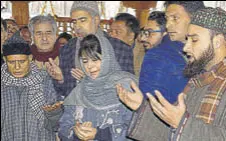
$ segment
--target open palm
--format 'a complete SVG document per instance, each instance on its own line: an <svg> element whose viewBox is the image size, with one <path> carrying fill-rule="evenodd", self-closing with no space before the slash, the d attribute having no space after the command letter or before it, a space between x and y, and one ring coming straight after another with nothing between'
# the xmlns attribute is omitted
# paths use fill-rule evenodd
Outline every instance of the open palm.
<svg viewBox="0 0 226 141"><path fill-rule="evenodd" d="M131 91L127 90L124 88L119 84L116 85L117 92L120 99L120 100L130 108L133 110L137 110L141 104L143 100L143 96L141 91L139 89L137 85L133 82L131 82L131 88L135 91L133 92L129 92Z"/></svg>

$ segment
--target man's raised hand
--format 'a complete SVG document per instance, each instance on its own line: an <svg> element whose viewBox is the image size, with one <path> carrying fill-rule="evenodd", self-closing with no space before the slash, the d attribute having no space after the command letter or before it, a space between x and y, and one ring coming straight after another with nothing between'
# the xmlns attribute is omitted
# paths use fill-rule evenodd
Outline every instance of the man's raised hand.
<svg viewBox="0 0 226 141"><path fill-rule="evenodd" d="M47 71L52 78L59 81L63 81L63 75L61 70L59 66L55 64L55 63L52 58L49 58L49 62L46 62L46 67Z"/></svg>
<svg viewBox="0 0 226 141"><path fill-rule="evenodd" d="M147 95L149 99L149 101L154 113L160 118L171 126L175 128L177 128L186 110L186 106L184 100L184 95L182 92L178 97L178 103L177 105L173 105L166 100L159 91L156 90L155 93L157 97L157 99L152 95L149 93L147 93Z"/></svg>
<svg viewBox="0 0 226 141"><path fill-rule="evenodd" d="M137 110L139 108L142 103L143 99L143 97L142 93L138 87L135 83L136 82L131 82L131 87L134 91L135 92L131 92L122 87L121 84L117 84L116 87L118 95L121 101L126 105L133 110Z"/></svg>

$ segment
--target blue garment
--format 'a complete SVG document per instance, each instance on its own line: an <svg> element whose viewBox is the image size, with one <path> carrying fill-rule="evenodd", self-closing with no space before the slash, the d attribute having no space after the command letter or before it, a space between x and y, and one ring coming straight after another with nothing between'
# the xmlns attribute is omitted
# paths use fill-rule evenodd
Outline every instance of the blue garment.
<svg viewBox="0 0 226 141"><path fill-rule="evenodd" d="M128 139L126 139L126 132L129 125L131 119L132 113L129 109L122 104L117 107L111 108L113 109L103 110L99 110L88 108L90 109L84 108L82 113L83 119L79 122L84 122L91 121L93 127L97 128L98 134L96 135L94 140L103 141L101 140L112 141L127 141L125 140L131 141ZM74 105L70 106L64 106L64 113L60 120L59 121L60 126L59 131L59 137L60 137L62 141L74 141L78 138L75 135L73 128L76 124L76 107L77 106Z"/></svg>
<svg viewBox="0 0 226 141"><path fill-rule="evenodd" d="M145 98L147 98L146 93L149 92L154 95L154 90L159 90L167 100L171 103L173 103L177 101L177 96L182 92L188 81L188 79L184 77L183 72L186 62L182 55L182 51L184 44L180 42L172 41L170 39L168 35L166 35L163 39L161 44L160 44L152 49L148 50L145 55L140 74L139 84L139 88L140 88Z"/></svg>

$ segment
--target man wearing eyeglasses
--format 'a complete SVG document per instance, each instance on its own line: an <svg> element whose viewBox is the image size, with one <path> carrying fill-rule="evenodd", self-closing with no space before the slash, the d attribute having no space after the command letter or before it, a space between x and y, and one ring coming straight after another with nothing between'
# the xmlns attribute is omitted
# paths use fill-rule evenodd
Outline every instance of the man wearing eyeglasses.
<svg viewBox="0 0 226 141"><path fill-rule="evenodd" d="M166 21L164 12L156 11L155 11L151 13L148 19L148 21L145 27L141 30L140 35L140 39L142 44L143 42L143 47L147 50L152 48L156 46L161 43L161 42L163 38L166 34L166 29L165 27Z"/></svg>
<svg viewBox="0 0 226 141"><path fill-rule="evenodd" d="M180 140L176 137L180 136L186 120L181 122L182 128L177 129L181 115L178 111L184 111L185 107L182 103L183 95L177 95L182 92L186 82L183 73L183 67L185 67L185 60L181 54L186 38L187 31L193 14L204 7L203 1L167 1L165 5L166 7L166 17L167 21L166 25L169 35L164 36L162 43L157 46L147 51L142 68L142 73L141 71L139 86L141 90L133 83L130 84L134 92L130 92L118 85L117 86L117 90L121 101L125 103L129 107L135 111L128 132L128 136L136 140L149 141L172 141ZM199 138L200 133L204 133L204 129L200 130L201 132L196 133L197 129L204 126L200 124L187 126L192 127L197 126L187 133L183 141L192 140L208 140L208 138ZM151 107L148 104L147 109L144 109L146 100L143 98L147 93ZM188 107L192 106L196 107L192 101ZM202 101L204 104L212 102L208 101ZM193 135L197 135L197 138L193 139ZM205 128L205 131L212 131L210 130ZM176 130L178 135L175 136ZM192 96L190 100L194 99ZM174 93L178 91L178 94ZM177 123L173 122L177 120ZM170 135L170 130L172 134ZM190 134L192 132L195 134Z"/></svg>
<svg viewBox="0 0 226 141"><path fill-rule="evenodd" d="M147 94L149 98L149 102L143 101L142 103L142 95L138 88L132 87L136 91L133 93L124 90L119 87L119 99L133 109L138 109L135 113L129 129L128 136L137 140L148 141L221 141L225 141L226 137L226 105L225 107L226 99L226 30L226 11L220 8L215 8L207 7L201 9L193 14L192 17L191 22L188 28L186 45L184 47L183 51L185 52L188 62L184 70L184 75L190 78L190 80L183 93L179 94L177 104L173 105L163 98L161 93L157 91L155 93L157 97L153 97L151 94ZM171 4L166 10L175 9L175 5ZM180 34L175 34L171 37L178 38ZM197 6L196 0L194 4L193 7ZM143 104L139 106L139 102ZM165 125L166 122L168 126Z"/></svg>
<svg viewBox="0 0 226 141"><path fill-rule="evenodd" d="M166 31L166 22L165 13L160 11L155 11L150 14L148 19L148 23L141 32L141 41L146 50L146 52L142 66L139 81L139 87L143 94L144 94L144 98L147 98L146 93L149 92L153 93L154 90L158 90L164 93L164 97L171 103L174 103L177 99L177 94L181 92L184 88L187 83L188 79L183 76L183 69L185 65L185 61L182 55L183 43L179 42L171 41L169 36ZM176 85L178 87L173 87Z"/></svg>

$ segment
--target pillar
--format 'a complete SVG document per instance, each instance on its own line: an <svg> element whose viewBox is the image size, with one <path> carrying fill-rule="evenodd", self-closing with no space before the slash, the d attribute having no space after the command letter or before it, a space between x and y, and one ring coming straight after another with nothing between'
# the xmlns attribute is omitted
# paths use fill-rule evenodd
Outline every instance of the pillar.
<svg viewBox="0 0 226 141"><path fill-rule="evenodd" d="M16 21L19 26L20 27L24 25L27 25L29 21L29 1L11 1L12 3L12 16Z"/></svg>
<svg viewBox="0 0 226 141"><path fill-rule="evenodd" d="M132 8L135 9L137 19L138 19L140 23L140 27L142 27L146 24L149 14L150 10L148 9L156 7L156 3L158 2L154 1L122 1L124 6L128 8Z"/></svg>

